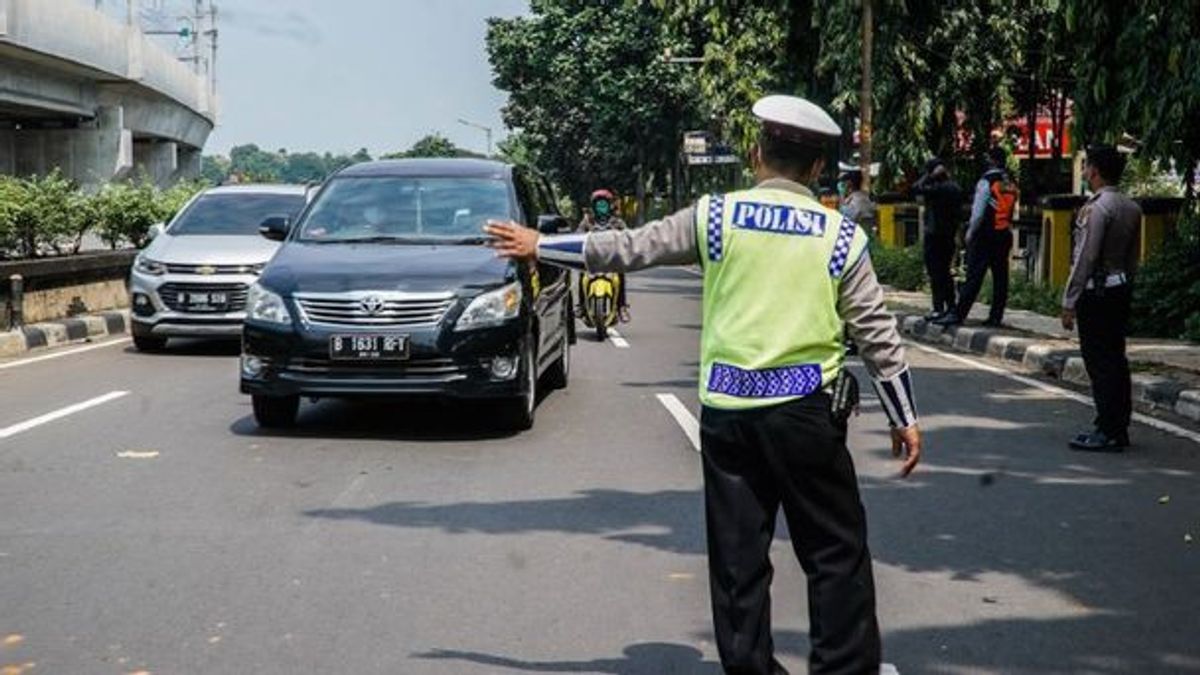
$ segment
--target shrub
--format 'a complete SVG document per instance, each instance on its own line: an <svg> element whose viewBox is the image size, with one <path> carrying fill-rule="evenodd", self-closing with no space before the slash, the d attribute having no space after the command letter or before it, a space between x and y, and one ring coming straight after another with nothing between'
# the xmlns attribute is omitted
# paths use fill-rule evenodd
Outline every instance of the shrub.
<svg viewBox="0 0 1200 675"><path fill-rule="evenodd" d="M25 184L21 180L8 176L0 176L0 257L9 257L19 255L20 245L20 235L27 212L28 196Z"/></svg>
<svg viewBox="0 0 1200 675"><path fill-rule="evenodd" d="M158 209L160 216L159 222L166 223L172 219L194 195L206 187L207 183L202 180L180 182L168 189L158 193Z"/></svg>
<svg viewBox="0 0 1200 675"><path fill-rule="evenodd" d="M915 246L899 249L882 247L872 240L870 247L871 260L880 282L900 290L911 291L919 290L924 286L926 279L923 257L919 247Z"/></svg>
<svg viewBox="0 0 1200 675"><path fill-rule="evenodd" d="M99 233L102 239L114 249L124 243L139 248L145 247L149 240L149 231L152 226L162 221L162 206L155 187L145 180L134 183L113 183L106 186L94 197L100 224Z"/></svg>
<svg viewBox="0 0 1200 675"><path fill-rule="evenodd" d="M1192 203L1184 210L1177 230L1161 249L1149 258L1138 272L1134 289L1132 328L1136 335L1187 339L1200 342L1200 220Z"/></svg>

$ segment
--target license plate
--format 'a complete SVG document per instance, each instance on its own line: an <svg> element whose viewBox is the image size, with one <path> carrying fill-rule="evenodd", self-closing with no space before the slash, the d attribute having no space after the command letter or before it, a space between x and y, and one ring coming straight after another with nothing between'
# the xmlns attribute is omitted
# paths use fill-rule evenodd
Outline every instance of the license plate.
<svg viewBox="0 0 1200 675"><path fill-rule="evenodd" d="M228 297L226 293L222 292L214 292L212 293L181 293L182 304L186 306L218 307L228 304Z"/></svg>
<svg viewBox="0 0 1200 675"><path fill-rule="evenodd" d="M383 334L353 334L349 335L335 335L330 338L330 355L332 360L402 360L408 358L409 346L408 336Z"/></svg>

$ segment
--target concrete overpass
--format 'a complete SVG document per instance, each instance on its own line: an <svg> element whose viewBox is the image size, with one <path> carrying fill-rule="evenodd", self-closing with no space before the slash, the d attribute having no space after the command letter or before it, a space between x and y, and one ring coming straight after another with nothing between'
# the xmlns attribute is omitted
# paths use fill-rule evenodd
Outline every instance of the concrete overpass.
<svg viewBox="0 0 1200 675"><path fill-rule="evenodd" d="M56 167L80 183L90 186L143 172L162 185L199 174L201 150L215 122L216 108L208 77L196 74L174 54L145 36L134 21L121 22L78 0L0 0L0 173L24 175L47 173Z"/></svg>

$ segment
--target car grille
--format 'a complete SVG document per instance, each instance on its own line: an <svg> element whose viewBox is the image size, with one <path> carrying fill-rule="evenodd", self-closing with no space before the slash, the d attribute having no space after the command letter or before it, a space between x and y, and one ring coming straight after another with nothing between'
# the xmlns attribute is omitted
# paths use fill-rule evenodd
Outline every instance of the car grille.
<svg viewBox="0 0 1200 675"><path fill-rule="evenodd" d="M355 292L330 294L297 293L295 299L303 320L308 323L339 326L400 327L431 325L440 322L455 301L454 295L449 293L429 294Z"/></svg>
<svg viewBox="0 0 1200 675"><path fill-rule="evenodd" d="M294 373L317 374L338 377L364 377L390 379L413 379L447 381L462 378L467 372L451 358L415 358L404 362L336 361L321 357L302 357L291 359L285 369Z"/></svg>
<svg viewBox="0 0 1200 675"><path fill-rule="evenodd" d="M244 284L167 283L158 288L158 294L164 305L173 311L200 314L234 312L244 311L246 306L248 286ZM222 293L226 294L226 303L221 305L199 306L191 306L183 304L181 293Z"/></svg>
<svg viewBox="0 0 1200 675"><path fill-rule="evenodd" d="M220 265L190 264L182 264L168 263L165 265L167 273L174 274L219 275L252 274L258 274L264 266L263 264Z"/></svg>

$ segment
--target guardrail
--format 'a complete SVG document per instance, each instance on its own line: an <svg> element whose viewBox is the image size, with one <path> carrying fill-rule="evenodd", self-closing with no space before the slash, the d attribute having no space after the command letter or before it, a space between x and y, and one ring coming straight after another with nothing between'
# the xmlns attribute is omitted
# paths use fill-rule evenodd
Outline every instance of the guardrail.
<svg viewBox="0 0 1200 675"><path fill-rule="evenodd" d="M32 322L61 318L114 307L92 306L98 303L118 306L112 300L118 293L117 286L124 286L137 251L133 249L82 254L63 257L0 262L0 303L4 308L3 328L10 330ZM97 300L89 299L89 290L104 289L104 297L96 293Z"/></svg>

